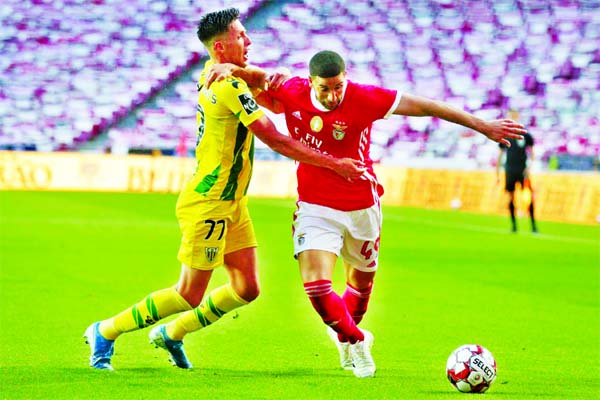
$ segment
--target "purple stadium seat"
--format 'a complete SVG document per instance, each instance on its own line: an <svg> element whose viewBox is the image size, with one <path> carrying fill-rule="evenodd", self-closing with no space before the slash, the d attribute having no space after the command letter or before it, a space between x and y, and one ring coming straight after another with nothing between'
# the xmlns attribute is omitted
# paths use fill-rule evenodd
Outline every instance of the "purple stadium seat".
<svg viewBox="0 0 600 400"><path fill-rule="evenodd" d="M302 76L308 74L308 61L315 51L327 48L341 52L347 60L350 79L372 83L445 100L473 112L501 117L509 106L519 109L524 122L529 122L544 159L557 152L597 155L600 139L600 94L600 4L595 0L518 0L454 2L450 0L398 1L307 0L284 5L282 15L268 18L265 29L252 31L251 59L258 65L271 69L283 64ZM176 91L159 97L164 116L152 111L133 111L198 62L203 49L193 34L194 18L204 10L227 6L227 1L191 2L187 1L129 2L110 0L86 2L106 19L93 19L80 2L64 0L65 12L55 3L35 0L33 9L16 0L5 0L3 7L13 10L0 15L3 23L0 68L0 77L10 88L0 87L0 148L24 147L37 140L40 147L73 148L133 112L140 123L138 127L109 129L110 140L117 152L134 145L166 146L192 149L195 142L195 86L198 70L194 70L192 79L177 86ZM489 166L495 163L495 147L474 137L460 138L464 131L429 119L393 118L374 127L374 154L383 162L392 162L397 157L437 156L460 160L461 165ZM242 13L254 11L263 1L253 0L241 2ZM33 130L40 135L25 134Z"/></svg>

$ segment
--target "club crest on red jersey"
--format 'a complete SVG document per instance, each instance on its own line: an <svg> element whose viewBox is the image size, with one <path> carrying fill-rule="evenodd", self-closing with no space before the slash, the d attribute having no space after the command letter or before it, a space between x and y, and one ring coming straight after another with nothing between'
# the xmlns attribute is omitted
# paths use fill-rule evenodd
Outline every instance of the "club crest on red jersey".
<svg viewBox="0 0 600 400"><path fill-rule="evenodd" d="M332 124L333 128L333 135L334 139L338 140L342 140L345 136L345 130L347 127L346 125L336 124Z"/></svg>

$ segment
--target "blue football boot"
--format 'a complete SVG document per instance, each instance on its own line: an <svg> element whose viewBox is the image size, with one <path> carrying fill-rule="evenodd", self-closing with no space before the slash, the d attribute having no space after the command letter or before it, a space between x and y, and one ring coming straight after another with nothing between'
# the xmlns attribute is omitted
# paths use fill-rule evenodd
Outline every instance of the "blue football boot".
<svg viewBox="0 0 600 400"><path fill-rule="evenodd" d="M98 329L100 322L95 322L88 327L84 333L84 337L91 350L90 361L90 366L97 369L114 370L110 363L114 350L114 340L108 340L102 336Z"/></svg>
<svg viewBox="0 0 600 400"><path fill-rule="evenodd" d="M187 357L183 348L183 341L176 341L172 340L168 337L165 329L165 325L158 325L151 330L149 335L150 343L155 345L156 348L163 348L169 353L170 361L179 368L187 369L192 368L192 366Z"/></svg>

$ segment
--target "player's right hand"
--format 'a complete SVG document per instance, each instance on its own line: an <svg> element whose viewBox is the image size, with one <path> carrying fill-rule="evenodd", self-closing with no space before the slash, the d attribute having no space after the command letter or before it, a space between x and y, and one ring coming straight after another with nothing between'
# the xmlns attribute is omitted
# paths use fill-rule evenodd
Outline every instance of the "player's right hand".
<svg viewBox="0 0 600 400"><path fill-rule="evenodd" d="M510 138L518 140L523 140L523 135L528 132L523 125L513 120L507 119L498 119L500 120L484 121L484 129L478 130L490 139L506 146L510 148L511 144L508 140Z"/></svg>
<svg viewBox="0 0 600 400"><path fill-rule="evenodd" d="M273 73L268 76L266 81L268 86L268 90L278 90L291 76L290 70L284 67L280 67Z"/></svg>
<svg viewBox="0 0 600 400"><path fill-rule="evenodd" d="M341 158L336 160L335 166L333 169L334 171L344 178L349 181L360 179L367 170L367 169L363 161L358 160L350 158Z"/></svg>

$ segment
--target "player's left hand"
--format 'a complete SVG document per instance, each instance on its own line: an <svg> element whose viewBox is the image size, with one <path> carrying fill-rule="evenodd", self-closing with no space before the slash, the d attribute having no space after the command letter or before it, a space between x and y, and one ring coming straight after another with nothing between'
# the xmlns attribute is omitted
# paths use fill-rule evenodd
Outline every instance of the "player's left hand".
<svg viewBox="0 0 600 400"><path fill-rule="evenodd" d="M527 131L523 125L511 119L501 119L497 120L487 121L485 128L480 131L491 140L505 145L510 148L509 138L516 139L524 139L521 135L527 133Z"/></svg>

